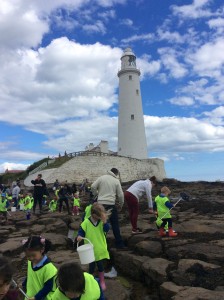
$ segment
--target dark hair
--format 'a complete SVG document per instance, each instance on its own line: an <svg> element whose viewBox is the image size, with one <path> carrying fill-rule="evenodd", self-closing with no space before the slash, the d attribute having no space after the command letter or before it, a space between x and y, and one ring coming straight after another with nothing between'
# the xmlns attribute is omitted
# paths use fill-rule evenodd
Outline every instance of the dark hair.
<svg viewBox="0 0 224 300"><path fill-rule="evenodd" d="M42 178L42 174L37 174L39 175L37 176Z"/></svg>
<svg viewBox="0 0 224 300"><path fill-rule="evenodd" d="M32 236L27 239L22 241L24 249L25 250L32 250L37 251L44 250L43 254L44 253L46 253L50 250L51 246L51 242L43 237L39 236Z"/></svg>
<svg viewBox="0 0 224 300"><path fill-rule="evenodd" d="M113 167L110 171L114 173L116 175L120 174L119 173L118 169L114 168Z"/></svg>
<svg viewBox="0 0 224 300"><path fill-rule="evenodd" d="M155 185L157 185L157 181L156 176L152 176L151 178L150 176L150 181Z"/></svg>
<svg viewBox="0 0 224 300"><path fill-rule="evenodd" d="M72 262L68 262L61 265L58 271L57 279L59 286L59 287L62 291L67 292L69 291L78 293L83 294L85 291L85 278L83 272L83 271L80 266L76 263Z"/></svg>
<svg viewBox="0 0 224 300"><path fill-rule="evenodd" d="M7 258L2 256L0 256L0 277L3 281L3 283L10 283L11 279L12 281L12 275L13 277L14 270L11 264Z"/></svg>

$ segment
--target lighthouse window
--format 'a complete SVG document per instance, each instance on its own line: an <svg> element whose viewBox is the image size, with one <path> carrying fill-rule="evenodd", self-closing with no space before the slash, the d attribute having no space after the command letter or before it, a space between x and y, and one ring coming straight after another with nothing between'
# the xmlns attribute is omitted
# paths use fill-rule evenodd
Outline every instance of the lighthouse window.
<svg viewBox="0 0 224 300"><path fill-rule="evenodd" d="M129 80L132 80L132 75L129 75Z"/></svg>
<svg viewBox="0 0 224 300"><path fill-rule="evenodd" d="M139 95L139 91L140 90L136 89L136 95Z"/></svg>
<svg viewBox="0 0 224 300"><path fill-rule="evenodd" d="M131 120L134 120L134 114L131 115Z"/></svg>

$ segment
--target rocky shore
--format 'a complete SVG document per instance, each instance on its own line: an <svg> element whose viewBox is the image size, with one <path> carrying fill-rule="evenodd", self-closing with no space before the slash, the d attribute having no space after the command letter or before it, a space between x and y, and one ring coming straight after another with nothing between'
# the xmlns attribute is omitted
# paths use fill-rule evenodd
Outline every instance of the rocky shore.
<svg viewBox="0 0 224 300"><path fill-rule="evenodd" d="M114 238L111 231L108 235L108 241L111 257L111 262L105 266L109 269L113 265L118 272L118 277L106 280L107 286L106 296L108 300L120 300L133 299L137 300L162 299L185 299L194 300L199 299L224 300L224 294L224 182L181 182L174 180L165 180L152 191L154 196L158 195L161 185L167 185L172 191L171 198L178 198L180 192L186 192L191 196L189 202L181 201L172 212L174 228L178 233L178 237L174 238L164 237L159 237L154 216L148 213L146 201L142 200L140 204L139 227L143 228L143 234L137 235L131 235L131 228L128 218L126 205L120 214L120 222L122 235L130 251L117 251L114 247ZM42 216L32 216L30 220L26 220L24 212L13 212L8 225L0 225L0 253L10 257L17 270L16 278L20 284L26 273L26 260L22 251L21 239L32 234L40 234L51 240L53 247L49 254L52 261L58 266L63 262L71 260L79 262L78 254L67 237L68 229L68 223L72 223L73 229L78 229L81 220L80 216L75 217L69 216L65 213L51 213L46 210ZM87 194L82 199L83 210L87 202ZM128 184L123 186L124 190L127 188Z"/></svg>

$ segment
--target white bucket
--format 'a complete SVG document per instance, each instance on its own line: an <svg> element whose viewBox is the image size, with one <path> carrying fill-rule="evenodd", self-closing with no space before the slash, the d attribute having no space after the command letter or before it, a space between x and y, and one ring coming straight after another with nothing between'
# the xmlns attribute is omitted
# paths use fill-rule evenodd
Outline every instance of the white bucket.
<svg viewBox="0 0 224 300"><path fill-rule="evenodd" d="M16 212L16 207L11 207L11 212Z"/></svg>
<svg viewBox="0 0 224 300"><path fill-rule="evenodd" d="M89 244L85 244L81 246L80 247L78 242L77 246L77 250L80 260L81 264L88 264L95 261L95 258L93 248L93 244L86 238L82 238L89 242Z"/></svg>
<svg viewBox="0 0 224 300"><path fill-rule="evenodd" d="M23 211L24 209L24 204L20 204L20 210Z"/></svg>

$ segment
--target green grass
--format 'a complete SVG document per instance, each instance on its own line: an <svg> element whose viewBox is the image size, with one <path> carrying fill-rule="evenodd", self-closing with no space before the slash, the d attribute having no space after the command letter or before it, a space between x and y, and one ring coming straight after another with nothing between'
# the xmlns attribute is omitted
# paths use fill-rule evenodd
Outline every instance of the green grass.
<svg viewBox="0 0 224 300"><path fill-rule="evenodd" d="M57 168L59 167L71 159L73 158L66 156L62 156L64 157L60 157L56 158L55 162L53 163L52 163L44 168L44 170L47 169Z"/></svg>

